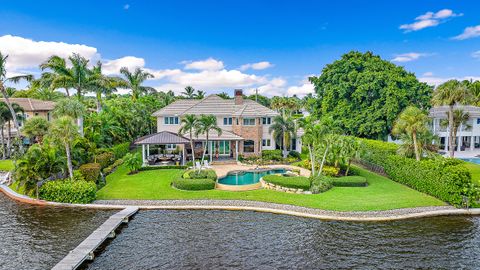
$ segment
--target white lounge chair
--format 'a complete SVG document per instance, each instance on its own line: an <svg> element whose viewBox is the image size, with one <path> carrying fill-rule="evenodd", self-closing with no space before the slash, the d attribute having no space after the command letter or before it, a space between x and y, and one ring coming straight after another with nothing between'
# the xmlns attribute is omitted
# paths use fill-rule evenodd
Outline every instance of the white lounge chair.
<svg viewBox="0 0 480 270"><path fill-rule="evenodd" d="M208 169L212 168L211 167L206 159L205 161L204 159L204 167Z"/></svg>
<svg viewBox="0 0 480 270"><path fill-rule="evenodd" d="M196 161L195 164L195 169L201 169L201 165L199 161Z"/></svg>

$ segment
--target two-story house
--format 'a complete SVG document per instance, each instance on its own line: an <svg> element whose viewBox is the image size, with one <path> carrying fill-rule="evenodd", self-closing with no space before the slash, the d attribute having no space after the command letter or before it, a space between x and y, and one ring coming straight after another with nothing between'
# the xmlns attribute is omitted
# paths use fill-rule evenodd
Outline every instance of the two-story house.
<svg viewBox="0 0 480 270"><path fill-rule="evenodd" d="M157 118L157 132L169 132L173 134L177 134L181 127L181 120L183 116L189 114L198 115L214 115L217 119L217 126L222 129L221 135L214 131L209 134L209 141L211 141L207 147L207 151L211 160L220 159L238 159L238 155L248 156L261 154L262 150L272 150L280 147L276 145L273 135L269 130L274 118L278 113L252 100L244 99L242 90L235 90L234 99L224 99L216 95L210 95L205 98L200 100L194 99L186 99L178 100L154 113L153 116ZM206 139L204 133L197 136L193 136L195 152L204 148ZM291 144L291 150L301 151L301 144L299 139L293 138ZM167 145L167 149L174 149L178 146L172 143ZM184 144L187 149L186 153L191 153L190 144ZM189 139L189 134L182 134L187 139Z"/></svg>
<svg viewBox="0 0 480 270"><path fill-rule="evenodd" d="M455 151L472 151L480 149L480 107L472 106L459 106L454 107L455 110L461 110L465 113L468 113L469 117L465 124L461 124L459 128L455 139L456 143L456 147ZM448 127L440 123L443 121L447 121L447 114L449 110L448 106L441 106L430 109L429 115L432 119L432 132L439 137L439 148L445 151L448 151L448 144L449 136Z"/></svg>

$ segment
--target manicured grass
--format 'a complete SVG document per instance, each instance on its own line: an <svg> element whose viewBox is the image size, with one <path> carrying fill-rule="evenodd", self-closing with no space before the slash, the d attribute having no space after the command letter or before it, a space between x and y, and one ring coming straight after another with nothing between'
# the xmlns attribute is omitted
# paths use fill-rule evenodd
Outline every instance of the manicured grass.
<svg viewBox="0 0 480 270"><path fill-rule="evenodd" d="M0 160L0 171L10 171L14 169L14 166L12 160Z"/></svg>
<svg viewBox="0 0 480 270"><path fill-rule="evenodd" d="M263 177L264 181L270 183L284 187L299 189L308 190L310 187L310 182L308 178L307 177L299 176L295 177L291 176L292 177L287 177L280 175L267 175Z"/></svg>
<svg viewBox="0 0 480 270"><path fill-rule="evenodd" d="M465 162L464 164L467 169L469 169L469 170L471 174L472 180L478 184L480 184L480 165L478 164L473 163L469 162Z"/></svg>
<svg viewBox="0 0 480 270"><path fill-rule="evenodd" d="M313 195L294 194L263 189L251 191L233 192L216 190L194 191L183 191L172 188L169 183L184 171L172 169L149 171L145 171L132 175L127 175L127 169L123 164L113 173L107 177L107 185L97 192L97 199L150 199L154 200L185 199L214 199L237 200L251 200L294 205L330 210L345 211L357 211L384 210L413 207L446 205L442 201L411 189L405 186L360 168L361 175L367 178L369 183L369 187L335 187L325 193Z"/></svg>

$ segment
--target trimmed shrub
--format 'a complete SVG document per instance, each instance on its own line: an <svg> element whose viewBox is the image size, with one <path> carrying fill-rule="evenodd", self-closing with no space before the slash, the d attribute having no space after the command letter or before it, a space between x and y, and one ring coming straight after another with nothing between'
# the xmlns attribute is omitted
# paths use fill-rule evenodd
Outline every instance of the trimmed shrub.
<svg viewBox="0 0 480 270"><path fill-rule="evenodd" d="M172 181L172 186L178 189L185 190L210 190L215 188L215 180L209 179L187 179L179 177Z"/></svg>
<svg viewBox="0 0 480 270"><path fill-rule="evenodd" d="M262 150L262 159L267 160L281 161L283 159L282 152L281 150Z"/></svg>
<svg viewBox="0 0 480 270"><path fill-rule="evenodd" d="M310 178L311 184L310 191L314 194L322 193L327 191L333 187L332 182L329 177L328 177L321 175L319 176L312 177Z"/></svg>
<svg viewBox="0 0 480 270"><path fill-rule="evenodd" d="M333 177L338 175L340 170L338 168L331 166L325 166L325 164L322 170L322 174L325 176Z"/></svg>
<svg viewBox="0 0 480 270"><path fill-rule="evenodd" d="M188 166L180 165L171 165L167 166L152 166L142 167L138 168L138 171L147 171L154 170L171 169L186 169L187 167Z"/></svg>
<svg viewBox="0 0 480 270"><path fill-rule="evenodd" d="M362 176L346 176L344 177L332 178L332 185L338 187L364 187L368 185L366 178Z"/></svg>
<svg viewBox="0 0 480 270"><path fill-rule="evenodd" d="M105 152L100 154L95 157L96 163L100 164L101 168L105 168L113 164L115 158L113 153L109 152Z"/></svg>
<svg viewBox="0 0 480 270"><path fill-rule="evenodd" d="M307 177L297 176L288 177L280 175L272 174L270 175L263 176L263 180L266 182L280 186L290 188L300 189L307 190L310 188L310 182L308 178Z"/></svg>
<svg viewBox="0 0 480 270"><path fill-rule="evenodd" d="M73 180L76 181L85 181L85 179L83 175L80 171L81 170L74 170L73 173Z"/></svg>
<svg viewBox="0 0 480 270"><path fill-rule="evenodd" d="M79 167L79 170L85 179L86 181L90 181L95 183L98 179L100 175L101 168L100 164L96 163L86 163L88 164L84 164Z"/></svg>
<svg viewBox="0 0 480 270"><path fill-rule="evenodd" d="M121 159L116 160L112 165L111 165L103 169L102 171L104 175L107 175L113 172L116 168L122 164L123 164L123 160Z"/></svg>
<svg viewBox="0 0 480 270"><path fill-rule="evenodd" d="M114 158L117 159L123 158L129 151L130 143L128 142L120 144L119 144L112 147L112 151L114 155Z"/></svg>
<svg viewBox="0 0 480 270"><path fill-rule="evenodd" d="M96 198L96 186L94 182L86 181L57 180L55 181L50 181L41 186L39 190L39 197L44 200L65 203L77 203L84 204L93 202Z"/></svg>
<svg viewBox="0 0 480 270"><path fill-rule="evenodd" d="M392 180L402 183L412 188L438 198L455 206L460 206L464 204L463 195L467 198L469 204L473 206L478 198L477 193L478 187L472 184L470 171L456 160L443 158L417 161L416 160L396 155L391 155L385 158L384 167L385 171Z"/></svg>
<svg viewBox="0 0 480 270"><path fill-rule="evenodd" d="M209 179L216 180L217 178L216 172L214 170L210 169L205 169L203 170L188 170L183 174L183 178L188 179Z"/></svg>
<svg viewBox="0 0 480 270"><path fill-rule="evenodd" d="M359 139L360 143L360 158L365 161L372 163L379 166L384 167L387 157L391 155L395 155L399 147L397 144L382 141L365 139Z"/></svg>
<svg viewBox="0 0 480 270"><path fill-rule="evenodd" d="M288 153L288 157L294 158L298 160L302 159L301 158L301 154L299 152L295 151L291 151Z"/></svg>

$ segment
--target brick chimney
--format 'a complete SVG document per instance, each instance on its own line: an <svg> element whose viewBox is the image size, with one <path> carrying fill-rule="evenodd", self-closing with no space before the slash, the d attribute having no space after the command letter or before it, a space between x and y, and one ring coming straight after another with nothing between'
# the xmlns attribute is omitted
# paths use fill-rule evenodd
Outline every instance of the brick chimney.
<svg viewBox="0 0 480 270"><path fill-rule="evenodd" d="M243 93L242 89L235 89L234 91L234 95L235 105L242 105L243 103Z"/></svg>

